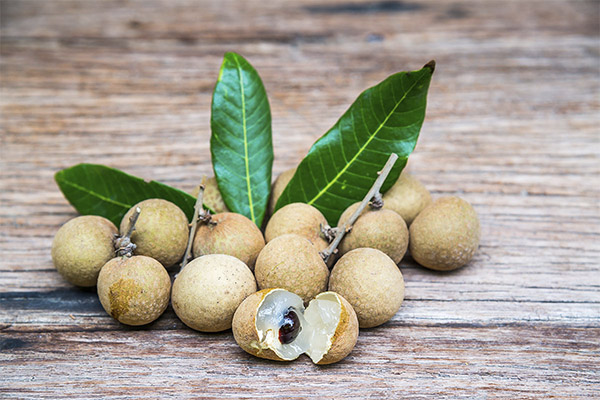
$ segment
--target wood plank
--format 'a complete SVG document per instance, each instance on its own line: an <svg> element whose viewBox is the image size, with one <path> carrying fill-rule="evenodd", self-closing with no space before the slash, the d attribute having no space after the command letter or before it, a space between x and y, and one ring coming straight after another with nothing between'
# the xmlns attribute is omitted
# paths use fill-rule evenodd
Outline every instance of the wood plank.
<svg viewBox="0 0 600 400"><path fill-rule="evenodd" d="M600 8L597 1L364 1L222 1L0 1L0 396L8 398L124 398L139 397L274 398L600 398L600 133ZM179 322L171 308L155 323L135 330L118 324L104 313L93 290L74 289L53 270L49 248L57 228L76 214L52 182L54 172L79 162L102 163L189 190L211 171L209 144L211 94L224 51L239 51L257 68L265 84L272 107L276 174L297 164L311 146L340 116L361 91L399 70L417 69L434 57L438 65L431 87L426 122L408 168L437 196L457 194L474 204L482 223L482 239L479 251L469 266L449 274L423 270L408 257L400 264L406 283L406 299L399 313L385 326L362 331L356 349L343 363L318 368L305 358L285 365L256 359L240 351L229 332L211 335L194 332Z"/></svg>
<svg viewBox="0 0 600 400"><path fill-rule="evenodd" d="M597 337L600 333L599 328L549 328L545 326L471 327L467 326L423 327L395 325L386 329L362 330L356 348L344 363L325 367L317 367L304 357L291 364L256 359L243 352L233 341L231 333L202 334L182 329L161 329L153 326L151 330L105 330L22 333L4 340L4 345L12 350L2 365L16 365L5 370L2 382L20 390L21 394L44 398L52 398L67 393L74 397L95 398L101 396L114 397L163 396L221 398L271 398L276 394L289 398L318 398L329 397L358 398L397 398L412 394L421 397L448 395L453 398L472 398L475 393L481 398L550 397L553 391L558 398L581 396L595 397L598 393Z"/></svg>

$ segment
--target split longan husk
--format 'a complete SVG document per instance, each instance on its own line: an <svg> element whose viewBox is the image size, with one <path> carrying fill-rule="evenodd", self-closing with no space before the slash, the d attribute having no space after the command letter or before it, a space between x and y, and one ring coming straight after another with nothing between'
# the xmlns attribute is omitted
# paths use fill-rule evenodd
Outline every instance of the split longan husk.
<svg viewBox="0 0 600 400"><path fill-rule="evenodd" d="M326 291L329 271L317 249L310 241L301 236L293 234L279 236L268 242L258 256L255 268L256 279L260 289L279 287L295 293L307 302L319 293Z"/></svg>
<svg viewBox="0 0 600 400"><path fill-rule="evenodd" d="M161 199L148 199L136 204L126 213L121 222L120 227L121 235L125 235L130 223L130 218L139 206L141 211L130 241L136 245L134 255L143 255L153 258L161 263L165 268L169 268L180 260L185 252L189 235L189 229L188 220L184 212L177 206L171 202Z"/></svg>
<svg viewBox="0 0 600 400"><path fill-rule="evenodd" d="M410 227L410 251L413 258L421 265L434 270L445 271L453 270L463 266L471 260L479 245L480 231L480 226L477 214L471 205L464 200L453 196L438 199L419 214Z"/></svg>
<svg viewBox="0 0 600 400"><path fill-rule="evenodd" d="M195 258L209 254L226 254L236 257L246 264L252 270L254 270L254 266L258 255L265 245L265 241L261 231L251 220L241 214L233 213L213 214L209 222L203 222L199 223L193 242L193 254Z"/></svg>
<svg viewBox="0 0 600 400"><path fill-rule="evenodd" d="M91 287L96 285L101 268L111 259L115 256L114 240L118 233L117 229L113 223L104 217L90 216L80 216L70 220L61 227L56 234L53 241L51 253L54 266L63 277L72 284L83 287Z"/></svg>
<svg viewBox="0 0 600 400"><path fill-rule="evenodd" d="M233 332L235 340L243 350L257 357L280 361L291 361L305 352L315 364L330 364L340 361L350 353L356 344L359 330L356 315L351 305L340 295L334 292L325 292L318 295L311 301L305 310L301 297L283 289L273 288L259 291L248 297L236 311L233 320Z"/></svg>
<svg viewBox="0 0 600 400"><path fill-rule="evenodd" d="M389 256L396 264L400 263L407 249L409 241L409 232L405 222L402 217L392 210L384 209L365 209L354 223L350 232L346 233L339 246L340 255L345 254L352 250L363 247L374 248L380 250ZM346 209L339 219L338 226L341 227L347 222L355 211L359 207L360 203L355 203Z"/></svg>
<svg viewBox="0 0 600 400"><path fill-rule="evenodd" d="M352 305L357 315L360 328L368 328L378 326L390 320L400 308L404 298L404 282L401 272L392 259L379 250L368 248L360 248L348 252L339 259L331 272L329 284L329 290L339 293Z"/></svg>
<svg viewBox="0 0 600 400"><path fill-rule="evenodd" d="M321 226L328 226L327 221L321 212L314 207L304 203L291 203L281 208L275 212L268 222L265 231L265 239L267 243L277 237L287 234L296 234L302 236L311 241L318 251L323 251L328 247L329 243L325 238L321 230Z"/></svg>
<svg viewBox="0 0 600 400"><path fill-rule="evenodd" d="M170 277L161 263L147 256L133 256L131 257L120 257L114 258L105 264L100 272L98 279L97 291L101 303L106 312L121 323L134 326L145 325L157 319L164 311L168 305L171 286Z"/></svg>
<svg viewBox="0 0 600 400"><path fill-rule="evenodd" d="M190 328L204 332L218 332L231 328L233 316L236 309L245 298L257 290L256 283L251 271L243 262L232 256L220 254L210 254L193 260L183 268L174 281L172 295L172 305L177 316Z"/></svg>
<svg viewBox="0 0 600 400"><path fill-rule="evenodd" d="M391 188L384 194L383 199L384 204L382 208L394 211L400 215L405 221L407 226L410 226L413 221L420 212L432 202L431 196L429 192L417 179L405 172L403 172Z"/></svg>

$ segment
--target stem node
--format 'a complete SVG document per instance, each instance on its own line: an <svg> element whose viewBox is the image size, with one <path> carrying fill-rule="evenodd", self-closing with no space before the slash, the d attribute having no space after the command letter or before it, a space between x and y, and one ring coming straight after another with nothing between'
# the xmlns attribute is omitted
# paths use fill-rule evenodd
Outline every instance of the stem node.
<svg viewBox="0 0 600 400"><path fill-rule="evenodd" d="M135 226L139 217L141 213L141 208L137 206L133 213L129 219L129 223L127 231L124 236L117 236L115 243L115 252L117 256L127 257L131 257L136 247L134 243L131 242L131 237L135 229Z"/></svg>
<svg viewBox="0 0 600 400"><path fill-rule="evenodd" d="M395 153L392 153L381 171L378 171L378 176L373 184L371 188L363 199L359 206L351 216L347 222L341 227L334 228L335 232L335 237L327 249L320 253L326 264L333 253L337 253L337 247L343 238L343 236L351 230L353 225L365 208L369 203L378 204L381 198L381 206L383 203L379 191L385 180L389 174L398 157Z"/></svg>

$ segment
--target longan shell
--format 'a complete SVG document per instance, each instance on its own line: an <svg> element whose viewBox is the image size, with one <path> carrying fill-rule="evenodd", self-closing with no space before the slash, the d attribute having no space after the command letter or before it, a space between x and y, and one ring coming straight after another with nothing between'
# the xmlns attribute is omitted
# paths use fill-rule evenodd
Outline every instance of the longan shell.
<svg viewBox="0 0 600 400"><path fill-rule="evenodd" d="M403 218L398 214L392 210L386 209L373 210L365 209L355 222L350 232L346 233L339 246L340 256L352 250L363 247L374 248L380 250L386 254L397 264L401 261L408 247L409 239L409 231ZM355 203L346 209L340 218L338 226L341 226L347 222L361 203Z"/></svg>
<svg viewBox="0 0 600 400"><path fill-rule="evenodd" d="M129 226L129 219L138 206L142 210L130 240L137 246L133 252L137 255L143 255L153 258L158 261L166 268L170 267L182 258L186 249L189 233L188 219L183 211L176 205L166 200L160 199L148 199L136 204L126 213L121 222L120 227L121 235L125 235Z"/></svg>
<svg viewBox="0 0 600 400"><path fill-rule="evenodd" d="M265 241L261 231L251 220L241 214L231 213L223 213L213 215L209 223L199 223L193 243L193 254L195 258L209 254L225 254L233 256L239 259L243 262L253 271L256 260L259 253L265 245Z"/></svg>
<svg viewBox="0 0 600 400"><path fill-rule="evenodd" d="M277 210L269 220L265 230L265 239L267 243L277 237L287 234L296 234L302 236L311 241L318 251L323 251L328 247L329 243L324 237L321 231L321 225L328 225L327 221L321 212L314 207L305 203L291 203Z"/></svg>
<svg viewBox="0 0 600 400"><path fill-rule="evenodd" d="M262 358L278 361L286 361L278 356L274 351L266 347L261 346L256 327L256 315L259 308L266 295L275 289L270 288L261 290L250 295L242 302L235 312L233 317L232 328L234 339L243 350L252 355Z"/></svg>
<svg viewBox="0 0 600 400"><path fill-rule="evenodd" d="M330 275L329 290L336 292L344 297L353 307L358 319L360 328L368 328L380 325L391 319L399 309L404 299L404 281L401 273L394 261L384 253L378 250L369 248L360 248L351 251L342 256L335 265Z"/></svg>
<svg viewBox="0 0 600 400"><path fill-rule="evenodd" d="M341 308L340 321L332 339L332 344L330 348L317 364L322 365L335 363L343 359L352 351L356 344L359 333L359 323L355 312L352 306L342 295L335 293L340 301Z"/></svg>
<svg viewBox="0 0 600 400"><path fill-rule="evenodd" d="M96 285L101 268L111 259L115 256L114 241L118 231L114 224L105 218L97 216L81 216L73 219L64 224L57 232L53 241L51 253L53 264L61 275L72 284L83 287L91 287Z"/></svg>
<svg viewBox="0 0 600 400"><path fill-rule="evenodd" d="M306 303L319 293L326 290L329 273L328 269L315 247L304 237L293 234L287 234L275 238L268 242L257 258L255 269L256 280L260 289L272 288L276 287L285 289L298 295Z"/></svg>
<svg viewBox="0 0 600 400"><path fill-rule="evenodd" d="M419 214L410 227L410 249L412 257L421 265L434 270L447 271L458 268L468 263L472 258L479 245L480 231L480 226L477 214L471 205L465 200L452 196L438 199Z"/></svg>
<svg viewBox="0 0 600 400"><path fill-rule="evenodd" d="M245 298L257 290L256 283L251 271L243 262L232 256L220 254L212 254L195 259L185 266L178 275L173 285L172 298L173 309L179 318L190 328L204 332L218 332L232 328L233 314Z"/></svg>
<svg viewBox="0 0 600 400"><path fill-rule="evenodd" d="M100 273L98 279L97 291L101 303L106 312L121 323L136 326L147 324L157 319L165 310L169 301L171 286L170 278L164 267L157 261L147 256L134 256L130 258L119 257L114 258L105 264Z"/></svg>
<svg viewBox="0 0 600 400"><path fill-rule="evenodd" d="M206 179L204 192L203 197L203 204L210 209L213 213L224 213L229 211L219 190L217 182L215 177L211 177ZM196 186L190 193L193 197L198 197L199 191L199 186Z"/></svg>
<svg viewBox="0 0 600 400"><path fill-rule="evenodd" d="M269 200L268 209L268 214L273 215L277 201L292 178L296 171L296 167L285 171L280 174L272 185L271 196Z"/></svg>
<svg viewBox="0 0 600 400"><path fill-rule="evenodd" d="M264 289L249 296L243 301L234 314L232 327L235 340L243 350L252 355L263 358L278 361L290 361L281 358L272 350L265 346L260 344L260 340L256 327L256 319L257 313L263 301L268 294L275 290L283 290L278 288L276 289ZM341 295L334 293L338 299L341 307L340 320L333 336L331 339L332 343L330 348L317 364L323 365L337 362L344 358L352 351L357 341L359 331L357 318L352 306Z"/></svg>
<svg viewBox="0 0 600 400"><path fill-rule="evenodd" d="M407 226L409 227L419 213L433 201L429 192L417 179L405 172L403 172L391 188L387 191L383 197L384 204L383 208L395 211L405 220Z"/></svg>

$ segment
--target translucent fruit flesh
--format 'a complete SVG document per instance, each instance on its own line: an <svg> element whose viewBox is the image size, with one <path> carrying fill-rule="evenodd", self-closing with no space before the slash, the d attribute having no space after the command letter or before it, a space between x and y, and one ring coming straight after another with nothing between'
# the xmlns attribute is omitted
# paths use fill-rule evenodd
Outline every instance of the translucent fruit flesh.
<svg viewBox="0 0 600 400"><path fill-rule="evenodd" d="M332 339L340 320L341 306L334 293L323 293L309 303L309 305L305 310L301 297L281 289L276 289L266 295L257 312L255 324L261 343L271 349L280 357L285 360L292 360L305 353L316 363L320 361L330 348L332 344Z"/></svg>

